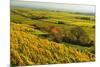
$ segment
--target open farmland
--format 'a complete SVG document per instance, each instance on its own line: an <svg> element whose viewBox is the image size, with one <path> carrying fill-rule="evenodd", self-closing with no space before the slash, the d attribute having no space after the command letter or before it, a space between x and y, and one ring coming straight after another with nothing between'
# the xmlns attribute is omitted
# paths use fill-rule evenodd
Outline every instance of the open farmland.
<svg viewBox="0 0 100 67"><path fill-rule="evenodd" d="M48 10L40 9L36 9L20 7L12 7L11 10L11 18L10 16L11 22L11 43L11 65L19 66L20 65L26 65L45 64L52 64L67 63L86 62L95 61L95 16L94 14L82 13L70 12L64 11Z"/></svg>

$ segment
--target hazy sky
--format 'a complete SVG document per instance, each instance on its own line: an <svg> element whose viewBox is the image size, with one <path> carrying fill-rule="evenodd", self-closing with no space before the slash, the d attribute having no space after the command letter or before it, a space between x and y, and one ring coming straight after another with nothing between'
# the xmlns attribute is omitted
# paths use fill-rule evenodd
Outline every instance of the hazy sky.
<svg viewBox="0 0 100 67"><path fill-rule="evenodd" d="M11 0L11 6L18 6L25 7L38 8L45 9L58 10L70 11L81 12L91 13L95 13L95 6L93 5L81 5L69 4L65 4L51 3L38 2L30 1L21 1L15 0Z"/></svg>

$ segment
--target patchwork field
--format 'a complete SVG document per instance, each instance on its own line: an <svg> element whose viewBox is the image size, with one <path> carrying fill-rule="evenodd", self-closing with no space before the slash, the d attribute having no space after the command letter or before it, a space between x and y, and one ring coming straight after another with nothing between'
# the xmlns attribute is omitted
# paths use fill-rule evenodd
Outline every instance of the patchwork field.
<svg viewBox="0 0 100 67"><path fill-rule="evenodd" d="M82 13L73 12L57 11L51 10L35 9L29 8L15 7L13 8L12 6L11 11L11 18L10 16L11 22L11 43L11 65L13 66L26 65L45 64L52 64L67 63L86 62L95 61L95 16L94 14Z"/></svg>

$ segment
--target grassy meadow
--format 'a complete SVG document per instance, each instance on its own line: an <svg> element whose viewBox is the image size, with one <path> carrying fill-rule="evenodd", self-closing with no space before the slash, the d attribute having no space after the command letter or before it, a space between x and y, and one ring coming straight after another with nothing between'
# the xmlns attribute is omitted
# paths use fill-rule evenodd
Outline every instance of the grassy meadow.
<svg viewBox="0 0 100 67"><path fill-rule="evenodd" d="M95 15L86 13L69 12L63 11L50 10L36 9L20 7L12 7L11 10L11 18L10 16L11 21L10 25L11 25L10 31L11 41L11 66L17 66L28 65L53 64L70 63L87 62L91 62L95 61Z"/></svg>

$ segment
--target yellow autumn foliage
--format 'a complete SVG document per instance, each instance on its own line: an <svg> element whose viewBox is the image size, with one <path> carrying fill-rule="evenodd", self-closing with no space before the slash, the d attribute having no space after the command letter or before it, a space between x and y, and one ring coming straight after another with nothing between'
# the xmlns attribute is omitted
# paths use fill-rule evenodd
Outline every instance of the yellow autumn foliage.
<svg viewBox="0 0 100 67"><path fill-rule="evenodd" d="M58 43L51 41L50 41L46 39L42 39L35 35L28 33L26 32L28 31L35 30L33 29L29 26L24 24L21 24L11 23L11 65L17 66L22 65L28 65L43 64L51 64L66 63L81 62L87 62L96 60L93 58L95 57L91 55L93 54L82 52L81 51L77 49L72 47L68 47L63 44Z"/></svg>

